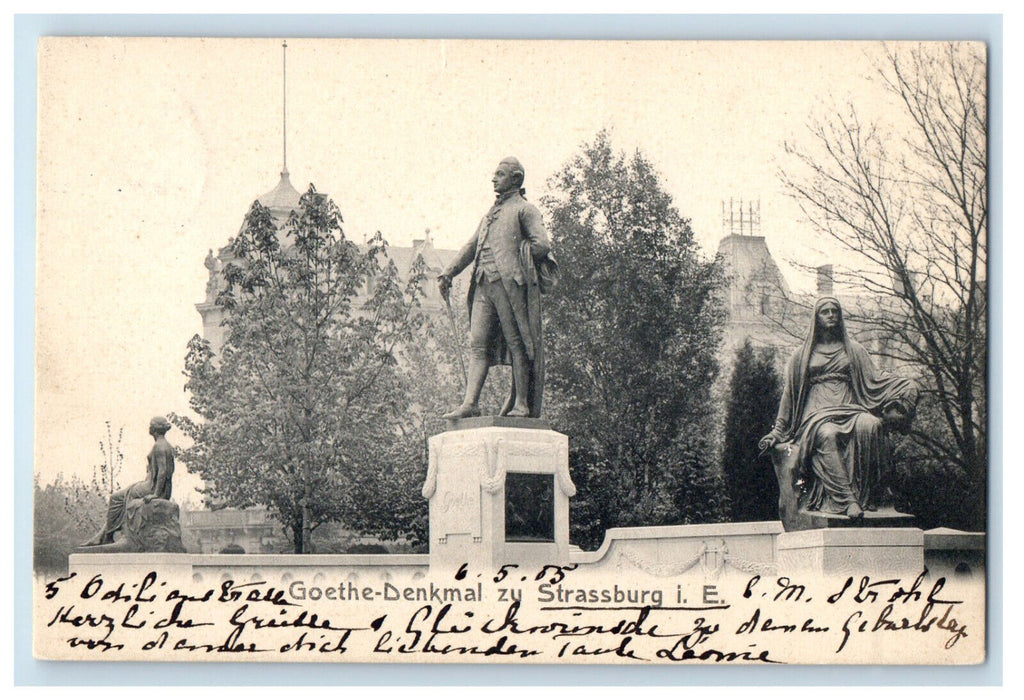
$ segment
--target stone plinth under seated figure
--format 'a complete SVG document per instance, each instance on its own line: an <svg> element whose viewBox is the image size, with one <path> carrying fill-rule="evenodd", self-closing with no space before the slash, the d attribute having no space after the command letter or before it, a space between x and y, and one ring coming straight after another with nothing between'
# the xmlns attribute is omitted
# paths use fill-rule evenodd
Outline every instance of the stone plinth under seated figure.
<svg viewBox="0 0 1024 700"><path fill-rule="evenodd" d="M901 528L912 527L915 519L913 515L902 513L890 506L865 510L862 516L856 519L851 519L847 515L808 510L802 510L798 513L802 519L806 519L811 528Z"/></svg>
<svg viewBox="0 0 1024 700"><path fill-rule="evenodd" d="M428 471L422 494L429 500L429 543L432 568L456 568L464 563L486 570L495 570L504 564L538 565L569 563L569 498L576 493L568 471L568 436L540 426L541 421L531 420L529 428L493 424L481 427L459 426L430 437ZM502 423L516 419L487 418L458 421L479 420Z"/></svg>
<svg viewBox="0 0 1024 700"><path fill-rule="evenodd" d="M780 533L776 541L776 563L779 571L832 576L874 574L915 575L924 569L924 534L919 528L874 528L852 527L853 528L820 529Z"/></svg>
<svg viewBox="0 0 1024 700"><path fill-rule="evenodd" d="M81 553L148 552L181 553L186 552L181 539L180 515L178 505L169 500L157 498L149 499L135 498L126 502L124 509L124 519L119 529L120 537L110 542L97 545L81 546L76 551Z"/></svg>

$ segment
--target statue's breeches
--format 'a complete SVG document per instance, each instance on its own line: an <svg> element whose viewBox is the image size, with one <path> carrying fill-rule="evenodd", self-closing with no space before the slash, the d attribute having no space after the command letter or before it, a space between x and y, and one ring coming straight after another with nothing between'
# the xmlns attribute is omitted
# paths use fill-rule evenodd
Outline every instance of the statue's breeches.
<svg viewBox="0 0 1024 700"><path fill-rule="evenodd" d="M494 347L502 337L514 361L526 358L527 353L517 319L526 317L526 291L522 284L495 282L481 280L478 284L474 295L471 315L470 340L471 358L484 360L494 357Z"/></svg>

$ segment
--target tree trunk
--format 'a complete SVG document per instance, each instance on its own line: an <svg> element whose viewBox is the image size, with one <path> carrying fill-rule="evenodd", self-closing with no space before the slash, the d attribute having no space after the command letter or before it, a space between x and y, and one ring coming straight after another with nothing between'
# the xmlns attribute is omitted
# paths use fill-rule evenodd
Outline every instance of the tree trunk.
<svg viewBox="0 0 1024 700"><path fill-rule="evenodd" d="M294 553L300 554L303 553L303 520L301 516L292 518L291 527L292 541Z"/></svg>
<svg viewBox="0 0 1024 700"><path fill-rule="evenodd" d="M309 508L310 488L307 480L304 497L301 502L302 508L301 543L301 553L306 554L311 553L311 529Z"/></svg>

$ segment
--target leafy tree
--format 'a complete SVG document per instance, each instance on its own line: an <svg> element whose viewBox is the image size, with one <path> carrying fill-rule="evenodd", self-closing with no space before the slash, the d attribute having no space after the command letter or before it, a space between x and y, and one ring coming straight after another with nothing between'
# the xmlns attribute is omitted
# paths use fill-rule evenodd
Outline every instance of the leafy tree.
<svg viewBox="0 0 1024 700"><path fill-rule="evenodd" d="M422 535L426 519L414 517L407 493L417 494L423 474L419 446L403 423L409 404L409 377L400 360L402 348L420 332L423 320L419 307L424 272L419 260L403 283L379 233L363 248L344 238L341 215L334 202L311 186L280 228L267 209L255 201L230 249L235 259L224 267L225 288L217 301L228 309L226 342L218 358L198 335L190 342L184 368L192 407L201 420L176 415L175 421L194 443L181 454L184 462L207 482L207 497L233 507L268 506L290 532L296 553L311 551L311 533L322 523L339 522L354 530L387 538Z"/></svg>
<svg viewBox="0 0 1024 700"><path fill-rule="evenodd" d="M767 458L759 459L757 444L760 437L770 431L775 419L781 395L781 383L775 364L774 352L769 350L757 352L747 339L737 351L729 386L724 431L723 472L730 503L731 520L737 521L778 520L778 485L770 462Z"/></svg>
<svg viewBox="0 0 1024 700"><path fill-rule="evenodd" d="M545 339L549 346L545 407L555 427L571 436L570 469L578 488L572 521L574 540L585 546L597 545L608 527L717 520L723 516L723 502L714 468L713 427L708 405L711 386L718 371L716 356L723 314L715 295L723 277L718 263L700 257L688 220L680 215L649 160L639 151L631 156L613 152L608 133L602 132L549 181L552 194L545 199L562 277L546 308Z"/></svg>
<svg viewBox="0 0 1024 700"><path fill-rule="evenodd" d="M34 522L34 568L38 571L66 571L68 555L98 532L104 524L110 496L120 488L119 477L124 461L122 446L124 427L119 428L115 441L110 421L105 421L106 436L98 442L103 461L93 465L93 478L88 482L75 475L69 479L59 472L53 482L45 485L41 484L38 475L34 478L34 500L33 504Z"/></svg>
<svg viewBox="0 0 1024 700"><path fill-rule="evenodd" d="M880 300L859 322L889 340L885 352L898 364L913 367L923 384L922 413L911 435L913 449L907 453L918 472L936 474L935 487L947 489L950 482L963 484L967 490L954 518L983 528L987 451L987 302L986 283L988 223L986 69L984 46L966 43L922 44L890 51L878 73L904 119L893 127L861 123L855 104L811 126L811 146L787 146L791 158L780 176L815 228L850 252L860 264L836 271L837 278Z"/></svg>
<svg viewBox="0 0 1024 700"><path fill-rule="evenodd" d="M102 525L109 496L96 481L86 482L73 475L69 480L62 474L58 474L53 482L43 485L37 475L34 480L33 526L33 565L36 572L48 573L66 572L69 555L80 545L94 535Z"/></svg>

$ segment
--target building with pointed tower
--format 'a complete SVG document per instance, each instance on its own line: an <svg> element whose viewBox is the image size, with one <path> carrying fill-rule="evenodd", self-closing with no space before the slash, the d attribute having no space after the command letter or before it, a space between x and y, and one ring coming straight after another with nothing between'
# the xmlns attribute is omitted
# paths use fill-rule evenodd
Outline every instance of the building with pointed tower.
<svg viewBox="0 0 1024 700"><path fill-rule="evenodd" d="M224 288L222 273L226 265L235 258L231 253L231 244L233 239L229 238L227 244L218 250L216 254L210 249L204 263L209 273L204 300L195 305L202 319L203 326L202 337L208 341L217 353L223 345L225 329L223 324L226 313L225 309L216 303L217 296ZM281 179L274 189L257 198L258 202L269 210L278 228L282 227L293 210L298 209L300 194L291 184L286 164L281 173Z"/></svg>
<svg viewBox="0 0 1024 700"><path fill-rule="evenodd" d="M208 253L204 263L208 271L205 298L195 305L203 324L202 337L209 342L215 353L219 353L225 341L225 326L226 310L216 303L218 294L224 289L223 271L227 264L235 260L231 252L232 237L216 253L211 249ZM282 43L282 168L279 182L273 189L258 197L256 201L269 210L279 231L284 226L292 212L298 209L301 193L292 185L287 165L287 42ZM388 254L395 264L402 279L406 279L410 270L418 258L423 258L429 280L441 273L457 251L435 248L428 228L423 238L413 239L413 246L389 246ZM426 296L421 307L428 313L444 313L443 301L435 284L428 284L424 292ZM368 284L365 293L369 294L373 287L372 279Z"/></svg>
<svg viewBox="0 0 1024 700"><path fill-rule="evenodd" d="M191 547L203 553L234 552L261 553L286 551L290 546L280 523L263 507L240 509L215 507L210 509L185 510L182 522ZM238 262L232 251L233 237L228 237L224 246L208 251L204 263L208 273L204 298L194 306L202 319L202 335L216 355L220 353L226 340L228 310L217 303L218 296L226 287L222 271L233 262ZM302 193L293 186L287 164L286 78L283 76L282 123L282 167L279 180L275 187L255 199L268 210L279 231L285 226L291 214L299 208ZM428 280L432 280L446 268L456 251L434 247L429 230L422 237L414 239L412 246L388 246L388 254L402 279L406 279L417 259L423 259ZM326 538L336 540L335 545L381 546L379 542L332 526L324 529ZM436 284L427 283L420 307L429 314L445 314L445 307ZM373 292L373 282L371 278L362 293L368 295ZM286 58L286 43L281 47ZM245 224L243 219L239 232Z"/></svg>

